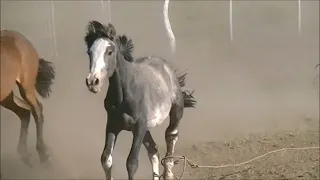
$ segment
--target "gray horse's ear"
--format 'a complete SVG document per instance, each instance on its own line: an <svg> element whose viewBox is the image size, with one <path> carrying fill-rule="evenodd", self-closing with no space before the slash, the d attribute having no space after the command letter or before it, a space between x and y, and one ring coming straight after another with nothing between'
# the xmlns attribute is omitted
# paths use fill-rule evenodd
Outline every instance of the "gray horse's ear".
<svg viewBox="0 0 320 180"><path fill-rule="evenodd" d="M109 24L106 26L107 35L113 40L114 39L116 35L116 31L114 27L111 23L107 23Z"/></svg>
<svg viewBox="0 0 320 180"><path fill-rule="evenodd" d="M88 28L88 32L96 33L96 30L93 24L90 24Z"/></svg>

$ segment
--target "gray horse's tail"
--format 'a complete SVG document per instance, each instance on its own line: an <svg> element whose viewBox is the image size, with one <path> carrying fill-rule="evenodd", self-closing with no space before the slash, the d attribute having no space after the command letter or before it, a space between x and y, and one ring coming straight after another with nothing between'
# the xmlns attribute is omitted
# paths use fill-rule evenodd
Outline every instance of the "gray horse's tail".
<svg viewBox="0 0 320 180"><path fill-rule="evenodd" d="M38 93L42 98L48 98L51 92L51 86L55 77L55 71L51 62L45 60L41 58L39 60L39 64L38 73L36 78L36 82L35 86L36 90Z"/></svg>
<svg viewBox="0 0 320 180"><path fill-rule="evenodd" d="M192 108L190 107L194 108L196 103L196 101L193 95L194 91L191 92L187 90L183 90L182 93L183 93L184 103L184 107L187 108ZM179 74L177 75L179 83L181 88L185 86L185 80L187 73L183 73L185 74Z"/></svg>

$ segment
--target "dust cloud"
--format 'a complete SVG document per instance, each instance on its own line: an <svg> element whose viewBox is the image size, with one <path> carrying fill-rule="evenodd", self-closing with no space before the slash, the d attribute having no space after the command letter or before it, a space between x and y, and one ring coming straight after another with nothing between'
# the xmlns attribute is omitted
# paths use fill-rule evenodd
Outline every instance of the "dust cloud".
<svg viewBox="0 0 320 180"><path fill-rule="evenodd" d="M156 55L167 59L181 71L188 70L187 87L194 90L198 103L196 109L186 109L180 131L180 137L177 147L190 146L195 142L206 141L227 140L242 135L259 132L271 132L295 128L299 129L307 128L306 119L319 120L319 94L318 84L313 84L313 79L319 71L313 68L319 63L319 1L302 1L302 34L298 35L298 3L294 1L242 1L234 2L234 42L230 42L229 32L228 1L187 1L171 2L169 9L169 15L173 31L176 37L177 47L176 55L170 54L170 42L166 35L162 14L163 1L112 1L111 6L112 22L116 27L118 34L127 34L135 44L134 56ZM44 106L45 124L45 139L51 151L55 170L46 170L40 166L35 148L35 127L33 122L30 126L28 147L33 153L34 169L29 169L19 161L16 150L20 125L18 118L6 109L1 108L1 175L5 178L15 179L72 178L105 178L99 161L104 142L104 133L106 121L106 113L103 106L104 93L92 94L86 88L84 81L88 71L88 60L83 39L87 23L93 19L107 24L109 18L104 16L100 1L55 1L55 31L58 49L54 49L52 33L53 29L50 25L51 15L50 1L1 1L1 29L11 29L19 31L31 40L43 58L54 62L57 75L51 98L47 100L41 100ZM130 132L122 132L116 144L113 173L115 178L127 178L125 164L132 138ZM146 152L143 147L140 156L140 166L136 178L146 179L151 177L151 169ZM165 124L152 131L163 157L165 151L164 134ZM109 9L105 0L105 10ZM57 56L54 55L54 50L58 52Z"/></svg>

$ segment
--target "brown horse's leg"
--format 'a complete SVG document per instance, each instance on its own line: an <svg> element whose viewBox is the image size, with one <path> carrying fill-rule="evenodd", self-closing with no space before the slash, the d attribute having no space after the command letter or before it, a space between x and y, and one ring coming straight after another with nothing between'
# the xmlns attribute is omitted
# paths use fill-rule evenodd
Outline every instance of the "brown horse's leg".
<svg viewBox="0 0 320 180"><path fill-rule="evenodd" d="M40 159L41 163L48 163L49 157L48 151L43 139L43 124L44 120L42 104L40 103L36 97L35 90L34 88L25 88L22 84L22 87L18 82L18 86L20 91L21 96L26 100L31 107L31 111L36 123L37 139L36 148L39 154Z"/></svg>
<svg viewBox="0 0 320 180"><path fill-rule="evenodd" d="M30 162L30 154L27 149L27 138L28 130L30 119L30 111L24 101L17 97L11 92L9 96L3 101L1 105L15 113L20 119L21 121L20 136L18 146L18 152L20 155L24 163L26 163L29 167L33 167L32 166Z"/></svg>

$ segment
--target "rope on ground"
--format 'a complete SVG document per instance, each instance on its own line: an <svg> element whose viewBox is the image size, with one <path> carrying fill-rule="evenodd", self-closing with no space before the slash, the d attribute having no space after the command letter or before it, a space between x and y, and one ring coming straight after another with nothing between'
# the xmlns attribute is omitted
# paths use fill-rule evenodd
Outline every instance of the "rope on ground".
<svg viewBox="0 0 320 180"><path fill-rule="evenodd" d="M199 165L195 163L189 159L185 156L168 156L164 157L161 161L161 163L164 167L164 160L169 159L167 158L179 159L175 161L174 162L175 165L179 163L180 160L183 160L184 162L183 170L179 178L177 178L175 179L181 180L184 174L186 169L186 165L189 164L190 167L193 168L207 168L214 169L232 167L236 167L244 165L256 160L260 159L268 155L279 152L293 150L291 151L307 150L316 149L320 149L320 147L302 147L298 148L284 148L271 151L243 162L235 164L218 165L214 166L206 165ZM161 178L163 175L160 176L160 177Z"/></svg>

